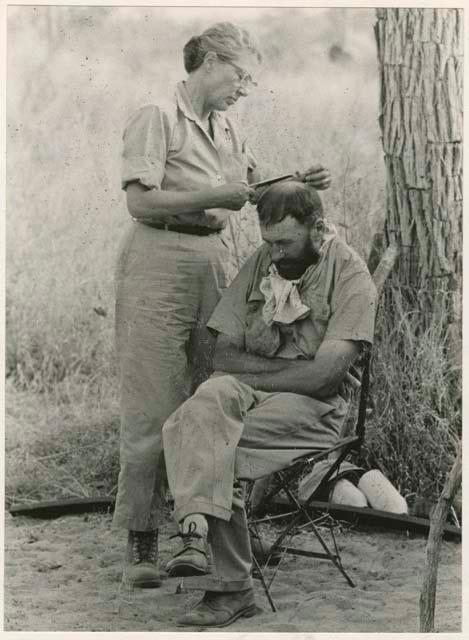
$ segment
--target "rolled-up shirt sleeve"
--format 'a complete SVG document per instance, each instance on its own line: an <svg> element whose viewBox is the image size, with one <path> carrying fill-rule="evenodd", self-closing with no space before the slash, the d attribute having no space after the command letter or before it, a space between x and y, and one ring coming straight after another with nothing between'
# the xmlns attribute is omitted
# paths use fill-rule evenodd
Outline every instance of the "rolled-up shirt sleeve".
<svg viewBox="0 0 469 640"><path fill-rule="evenodd" d="M324 340L351 340L372 344L373 340L376 310L377 294L375 286L369 273L363 270L357 270L354 265L346 265L340 276L333 293L331 303L331 314Z"/></svg>
<svg viewBox="0 0 469 640"><path fill-rule="evenodd" d="M169 125L162 111L154 104L140 109L131 116L126 125L123 138L124 145L122 157L122 174L121 178L122 188L125 189L130 182L137 181L149 188L160 189L164 174L168 148L168 142L170 134Z"/></svg>
<svg viewBox="0 0 469 640"><path fill-rule="evenodd" d="M253 272L255 268L258 252L252 256L247 260L229 287L223 293L221 298L207 324L208 328L217 333L221 333L235 339L240 343L244 343L246 323L248 308L247 302L252 281Z"/></svg>

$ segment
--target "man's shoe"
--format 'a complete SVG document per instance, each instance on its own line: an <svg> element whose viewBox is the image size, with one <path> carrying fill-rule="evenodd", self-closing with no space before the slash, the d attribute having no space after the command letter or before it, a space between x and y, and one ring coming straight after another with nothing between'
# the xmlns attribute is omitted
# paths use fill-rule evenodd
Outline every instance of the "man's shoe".
<svg viewBox="0 0 469 640"><path fill-rule="evenodd" d="M253 588L248 590L235 592L205 592L203 599L195 606L193 610L181 617L176 623L181 626L216 627L226 627L240 617L253 617L257 612L257 608L255 604Z"/></svg>
<svg viewBox="0 0 469 640"><path fill-rule="evenodd" d="M158 543L158 530L154 530L141 532L129 530L125 566L124 569L124 582L131 587L144 588L155 588L161 586L161 579L157 567Z"/></svg>
<svg viewBox="0 0 469 640"><path fill-rule="evenodd" d="M187 532L180 532L172 537L181 537L183 542L183 548L166 564L166 571L170 577L182 577L204 575L208 573L208 566L209 562L207 536L197 532L197 527L194 522L190 522Z"/></svg>

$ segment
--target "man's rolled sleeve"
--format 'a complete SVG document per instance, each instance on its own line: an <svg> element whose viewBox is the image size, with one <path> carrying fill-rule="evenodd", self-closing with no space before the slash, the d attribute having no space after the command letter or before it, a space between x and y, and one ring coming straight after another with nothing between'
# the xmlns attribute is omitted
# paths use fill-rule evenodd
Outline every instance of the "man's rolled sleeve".
<svg viewBox="0 0 469 640"><path fill-rule="evenodd" d="M238 274L231 284L229 288L225 289L220 300L206 326L211 330L217 333L222 333L239 341L244 341L246 323L248 290L251 282L251 277L255 261L253 255L243 266Z"/></svg>
<svg viewBox="0 0 469 640"><path fill-rule="evenodd" d="M233 292L233 283L230 288L225 290L220 300L206 326L212 331L226 335L238 341L244 341L245 323L245 305L240 304Z"/></svg>
<svg viewBox="0 0 469 640"><path fill-rule="evenodd" d="M377 294L376 289L369 273L360 271L343 278L334 292L331 303L331 314L324 340L351 340L373 344L374 327L376 310L376 302Z"/></svg>
<svg viewBox="0 0 469 640"><path fill-rule="evenodd" d="M124 144L121 182L124 190L130 182L137 181L146 187L160 189L164 175L168 146L168 126L160 109L154 105L144 107L131 116L124 131Z"/></svg>

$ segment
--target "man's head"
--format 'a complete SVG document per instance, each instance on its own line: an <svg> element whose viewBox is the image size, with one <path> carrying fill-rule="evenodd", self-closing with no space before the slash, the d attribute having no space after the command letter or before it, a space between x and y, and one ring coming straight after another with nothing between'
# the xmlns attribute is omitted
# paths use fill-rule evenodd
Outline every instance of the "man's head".
<svg viewBox="0 0 469 640"><path fill-rule="evenodd" d="M308 267L317 262L320 255L319 251L323 241L324 229L323 207L317 191L307 184L297 181L289 181L276 184L264 192L257 204L262 237L269 246L272 260L281 276L287 279L296 279L302 276Z"/></svg>

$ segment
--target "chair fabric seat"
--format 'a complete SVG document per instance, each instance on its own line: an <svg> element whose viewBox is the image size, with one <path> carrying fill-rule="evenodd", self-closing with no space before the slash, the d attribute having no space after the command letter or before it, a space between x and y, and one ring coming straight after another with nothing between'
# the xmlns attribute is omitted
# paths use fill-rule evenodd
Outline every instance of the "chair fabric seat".
<svg viewBox="0 0 469 640"><path fill-rule="evenodd" d="M241 480L256 480L280 470L287 468L295 462L299 455L313 454L318 453L317 449L308 449L304 450L294 449L252 449L239 446L236 452L235 471L235 476Z"/></svg>

